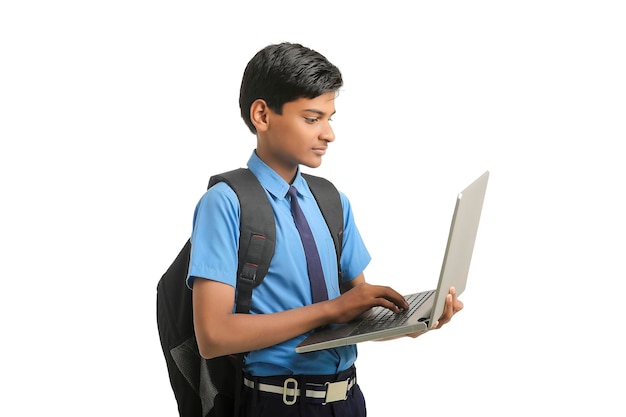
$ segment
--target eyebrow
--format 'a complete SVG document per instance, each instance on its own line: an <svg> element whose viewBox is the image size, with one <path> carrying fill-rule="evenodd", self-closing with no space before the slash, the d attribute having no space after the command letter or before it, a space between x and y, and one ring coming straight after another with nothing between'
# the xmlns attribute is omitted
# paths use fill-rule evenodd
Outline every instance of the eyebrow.
<svg viewBox="0 0 626 417"><path fill-rule="evenodd" d="M304 112L307 112L314 113L320 116L325 116L326 114L326 113L318 109L312 108L308 109L303 109ZM333 116L336 112L337 111L333 111L330 115L331 116Z"/></svg>

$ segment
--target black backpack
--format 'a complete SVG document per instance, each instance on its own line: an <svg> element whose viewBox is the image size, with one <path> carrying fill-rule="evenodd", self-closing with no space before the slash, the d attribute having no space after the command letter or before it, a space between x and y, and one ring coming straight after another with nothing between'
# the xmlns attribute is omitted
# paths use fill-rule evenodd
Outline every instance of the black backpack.
<svg viewBox="0 0 626 417"><path fill-rule="evenodd" d="M180 417L234 417L239 407L239 397L242 380L243 354L232 355L205 360L200 356L193 329L192 294L186 284L191 244L188 240L174 261L160 279L157 288L157 326L171 385L177 402ZM253 288L259 285L266 275L274 250L276 235L274 215L264 190L254 175L248 169L241 168L212 176L208 188L223 180L234 190L240 202L241 212L236 313L249 313ZM338 267L341 254L343 227L343 211L338 191L330 182L320 177L303 174L317 202L329 228L335 244Z"/></svg>

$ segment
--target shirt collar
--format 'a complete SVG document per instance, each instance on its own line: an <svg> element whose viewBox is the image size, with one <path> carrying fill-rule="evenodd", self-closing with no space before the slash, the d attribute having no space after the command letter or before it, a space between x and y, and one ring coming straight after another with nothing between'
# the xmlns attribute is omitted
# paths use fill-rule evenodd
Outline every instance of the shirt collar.
<svg viewBox="0 0 626 417"><path fill-rule="evenodd" d="M264 162L259 157L254 150L248 161L247 166L256 177L264 188L277 199L283 199L287 194L290 184L286 182L283 178ZM304 197L313 197L305 180L302 176L299 167L297 173L292 185L296 187L300 195Z"/></svg>

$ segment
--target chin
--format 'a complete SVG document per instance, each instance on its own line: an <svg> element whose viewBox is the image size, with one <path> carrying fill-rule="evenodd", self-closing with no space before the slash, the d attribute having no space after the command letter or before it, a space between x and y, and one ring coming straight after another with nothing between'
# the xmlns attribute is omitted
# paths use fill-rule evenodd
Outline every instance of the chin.
<svg viewBox="0 0 626 417"><path fill-rule="evenodd" d="M322 159L320 158L317 160L312 160L314 161L308 160L310 161L304 161L300 163L310 168L318 168L322 163Z"/></svg>

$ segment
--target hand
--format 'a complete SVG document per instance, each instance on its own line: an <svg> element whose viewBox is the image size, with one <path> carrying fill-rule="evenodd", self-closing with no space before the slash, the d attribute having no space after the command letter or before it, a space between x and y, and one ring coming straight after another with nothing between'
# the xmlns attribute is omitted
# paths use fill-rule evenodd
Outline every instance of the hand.
<svg viewBox="0 0 626 417"><path fill-rule="evenodd" d="M443 313L439 319L432 328L435 329L439 329L445 324L449 322L455 314L463 309L464 305L457 297L456 292L454 287L451 287L446 297Z"/></svg>
<svg viewBox="0 0 626 417"><path fill-rule="evenodd" d="M355 318L372 307L381 306L389 309L397 313L409 307L407 302L402 295L391 288L386 286L372 285L364 282L354 286L339 297L329 301L333 306L335 310L332 315L334 323L345 323Z"/></svg>

